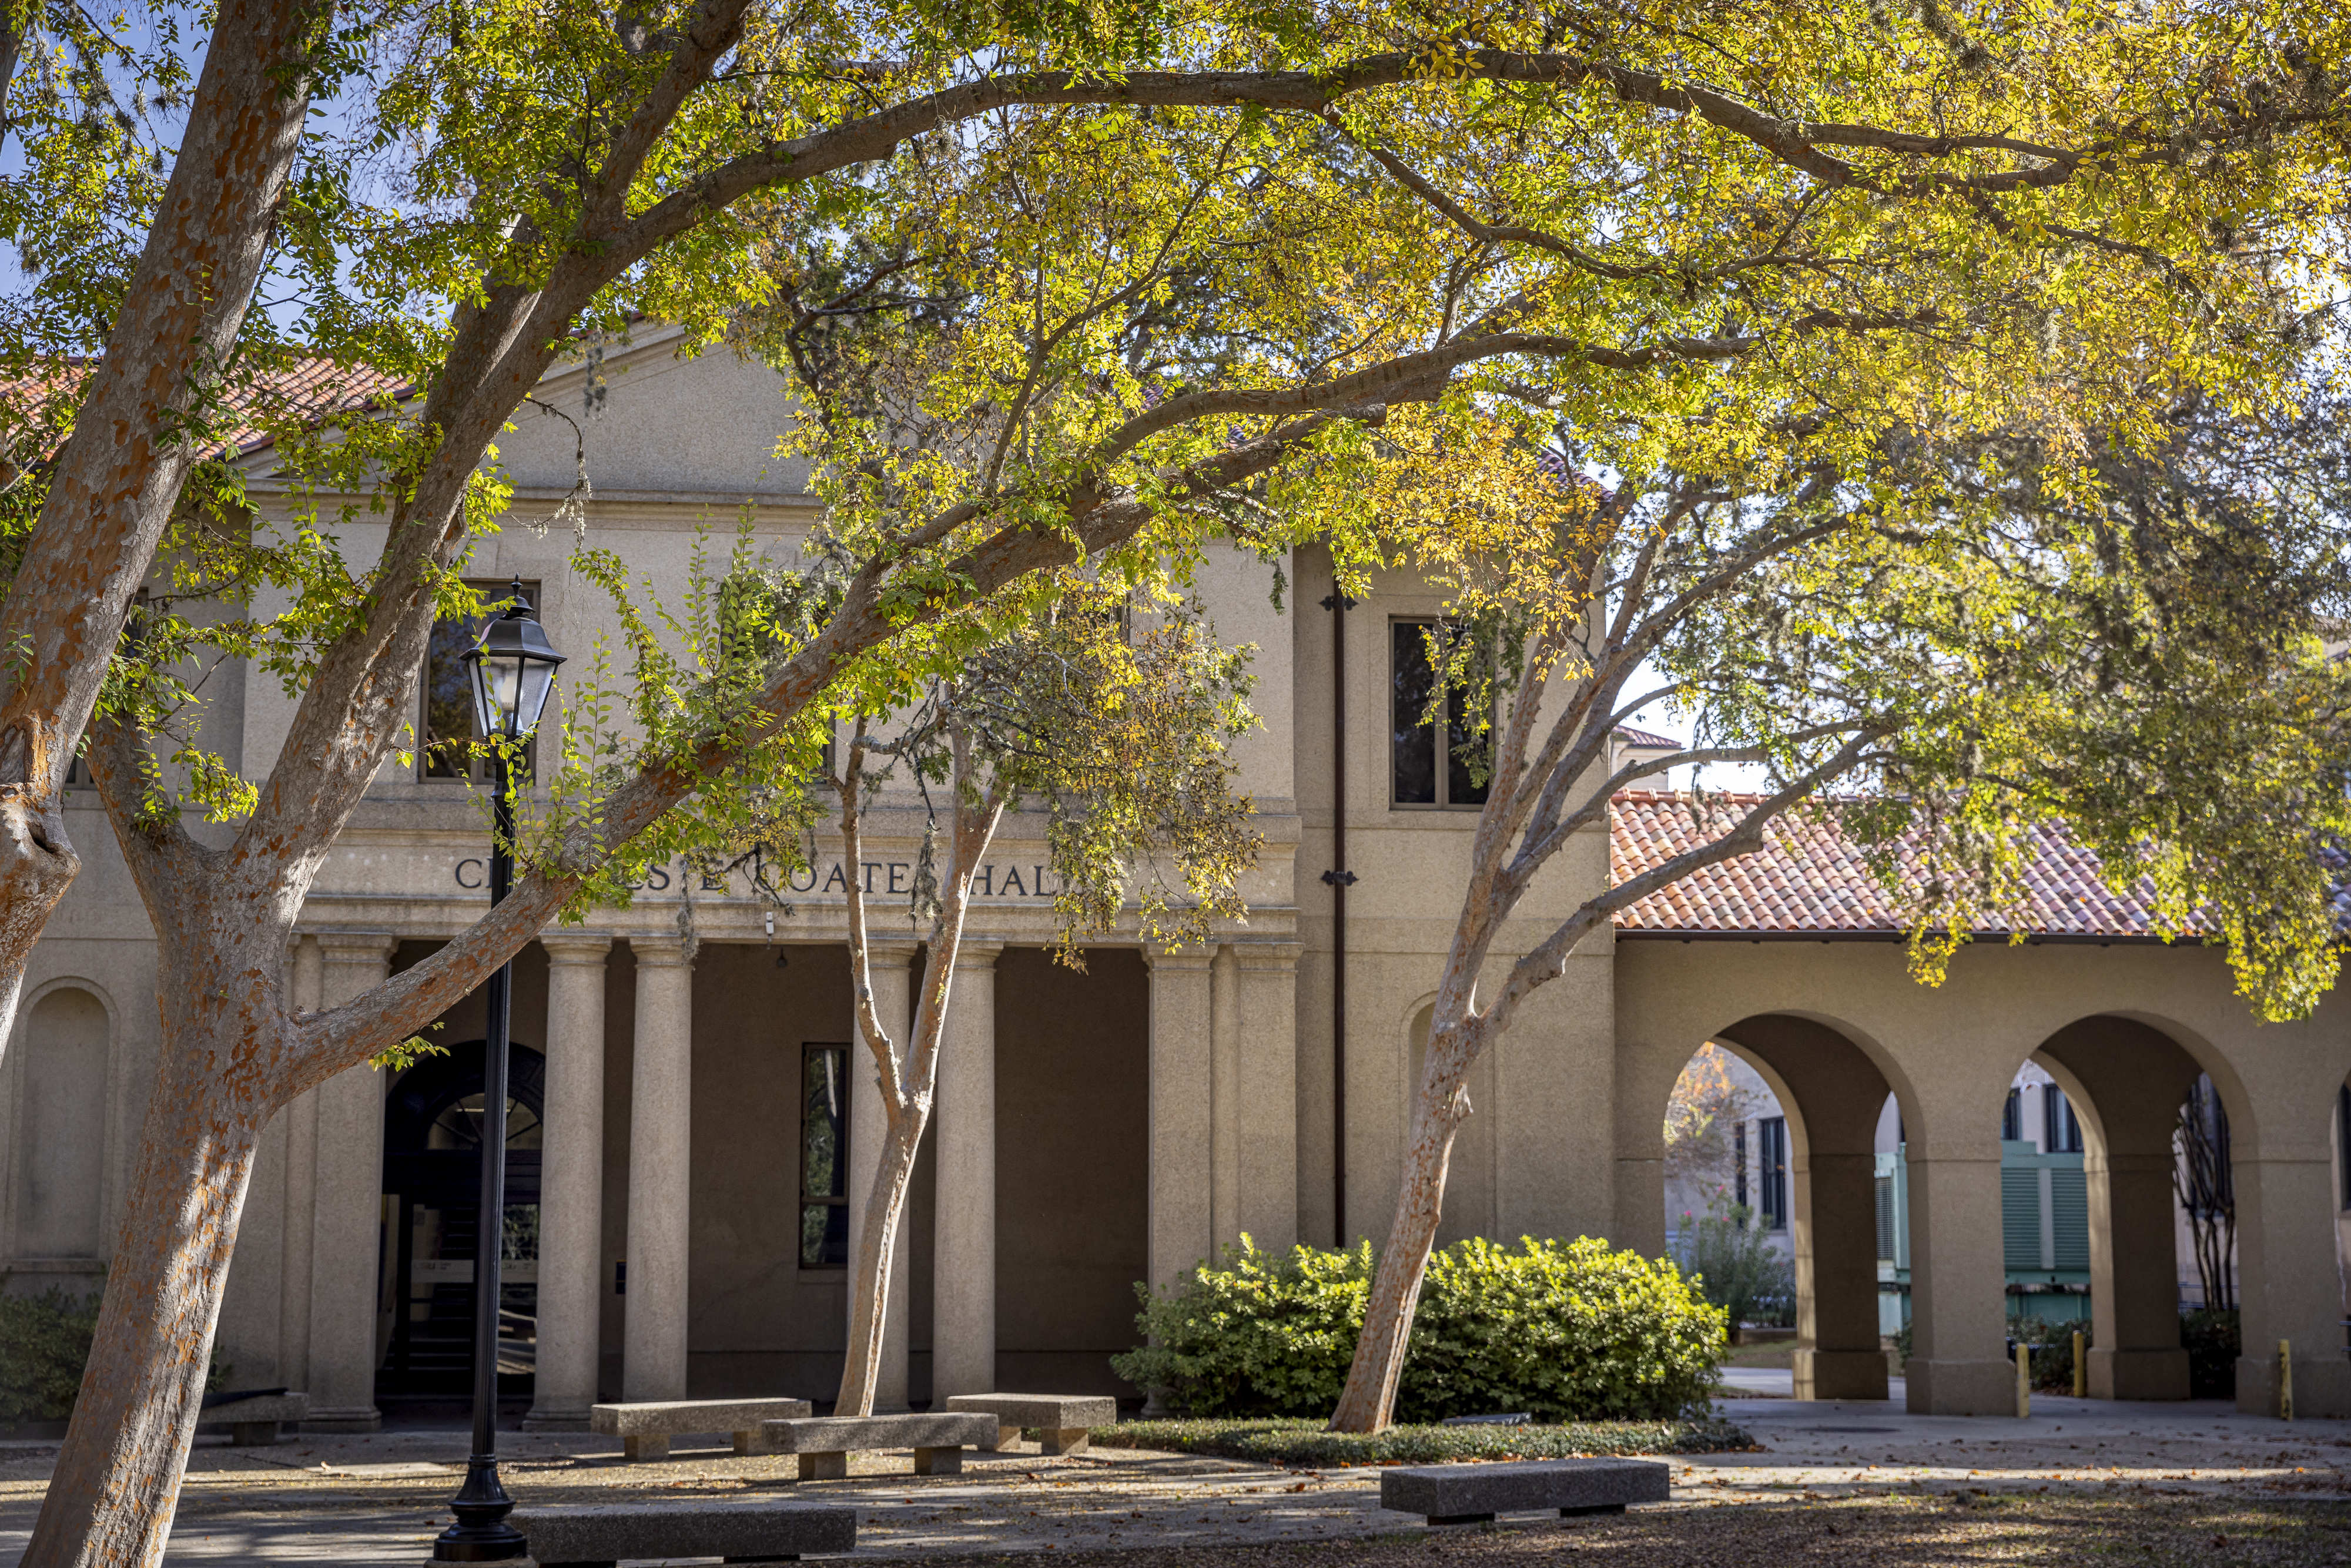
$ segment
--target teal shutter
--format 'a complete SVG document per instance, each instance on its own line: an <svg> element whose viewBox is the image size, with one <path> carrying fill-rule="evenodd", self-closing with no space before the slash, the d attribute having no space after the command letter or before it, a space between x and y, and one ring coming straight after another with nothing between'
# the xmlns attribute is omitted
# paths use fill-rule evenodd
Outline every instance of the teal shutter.
<svg viewBox="0 0 2351 1568"><path fill-rule="evenodd" d="M2008 1273L2039 1272L2043 1268L2039 1176L2037 1168L2007 1165L2001 1169L2002 1217L2005 1267Z"/></svg>
<svg viewBox="0 0 2351 1568"><path fill-rule="evenodd" d="M2079 1162L2067 1166L2060 1166L2052 1170L2052 1201L2056 1269L2062 1270L2085 1270L2090 1267L2087 1226L2086 1175Z"/></svg>

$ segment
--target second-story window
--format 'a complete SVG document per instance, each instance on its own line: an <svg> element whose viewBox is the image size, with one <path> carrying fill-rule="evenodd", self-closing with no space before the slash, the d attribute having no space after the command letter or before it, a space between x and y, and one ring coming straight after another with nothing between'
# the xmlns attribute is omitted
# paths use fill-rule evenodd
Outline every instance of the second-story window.
<svg viewBox="0 0 2351 1568"><path fill-rule="evenodd" d="M1476 781L1462 751L1472 740L1471 728L1458 710L1460 693L1447 690L1432 720L1431 700L1439 678L1428 643L1434 622L1397 621L1391 623L1392 707L1392 804L1402 807L1481 808L1488 799L1488 786Z"/></svg>
<svg viewBox="0 0 2351 1568"><path fill-rule="evenodd" d="M454 617L435 622L428 646L420 698L418 770L421 779L489 780L488 761L467 749L476 732L468 674L462 658L479 638L482 623L479 618ZM510 582L468 581L489 603L503 601L510 591ZM527 580L524 592L534 606L539 604L540 584ZM535 751L535 738L526 753L526 765Z"/></svg>

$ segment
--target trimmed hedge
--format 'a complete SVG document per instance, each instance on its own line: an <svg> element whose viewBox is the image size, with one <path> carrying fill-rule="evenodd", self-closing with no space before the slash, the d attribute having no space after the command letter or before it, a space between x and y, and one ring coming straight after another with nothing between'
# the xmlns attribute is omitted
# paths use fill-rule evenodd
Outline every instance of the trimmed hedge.
<svg viewBox="0 0 2351 1568"><path fill-rule="evenodd" d="M1397 1418L1411 1425L1467 1414L1524 1411L1544 1424L1599 1420L1670 1420L1702 1411L1728 1348L1726 1318L1675 1265L1585 1238L1567 1244L1523 1238L1516 1250L1478 1239L1435 1253L1424 1283L1399 1386ZM1348 1253L1299 1247L1284 1257L1260 1251L1245 1237L1219 1269L1198 1266L1170 1293L1137 1289L1145 1305L1136 1322L1150 1343L1112 1360L1117 1374L1142 1387L1165 1389L1177 1408L1195 1416L1325 1416L1337 1402L1361 1326L1374 1260L1368 1243Z"/></svg>
<svg viewBox="0 0 2351 1568"><path fill-rule="evenodd" d="M37 1295L0 1295L0 1426L69 1420L89 1354L101 1298L96 1293L78 1297L54 1286ZM216 1350L207 1371L206 1392L222 1388L232 1366L220 1361Z"/></svg>
<svg viewBox="0 0 2351 1568"><path fill-rule="evenodd" d="M1724 1420L1599 1423L1512 1427L1485 1427L1400 1426L1376 1435L1330 1432L1315 1421L1291 1418L1240 1420L1145 1419L1094 1429L1094 1446L1207 1455L1262 1463L1312 1466L1548 1458L1620 1455L1752 1451L1757 1448L1750 1434Z"/></svg>
<svg viewBox="0 0 2351 1568"><path fill-rule="evenodd" d="M69 1418L90 1349L99 1299L94 1293L85 1301L53 1287L39 1295L0 1295L0 1424L59 1421Z"/></svg>

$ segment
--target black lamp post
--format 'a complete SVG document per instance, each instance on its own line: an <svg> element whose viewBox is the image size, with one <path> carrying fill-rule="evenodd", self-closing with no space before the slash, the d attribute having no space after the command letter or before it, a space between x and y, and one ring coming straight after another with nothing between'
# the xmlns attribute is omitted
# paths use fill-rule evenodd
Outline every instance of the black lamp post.
<svg viewBox="0 0 2351 1568"><path fill-rule="evenodd" d="M473 1440L465 1479L453 1504L455 1521L434 1541L434 1561L450 1563L496 1562L527 1556L526 1539L505 1521L514 1504L499 1482L496 1448L496 1383L500 1316L511 965L501 965L487 984L481 1174L475 1270ZM507 755L528 738L538 722L562 656L549 641L517 580L511 584L509 609L488 623L476 645L463 656L468 669L479 734L506 744L492 758L495 839L488 876L492 906L505 898L511 882L513 820Z"/></svg>

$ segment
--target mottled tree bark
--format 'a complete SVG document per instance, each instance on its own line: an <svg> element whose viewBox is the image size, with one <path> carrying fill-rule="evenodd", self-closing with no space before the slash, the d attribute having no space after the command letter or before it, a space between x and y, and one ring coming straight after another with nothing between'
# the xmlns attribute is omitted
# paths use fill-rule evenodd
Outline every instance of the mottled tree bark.
<svg viewBox="0 0 2351 1568"><path fill-rule="evenodd" d="M1604 827L1614 791L1677 761L1750 760L1734 748L1702 751L1610 769L1610 749L1623 686L1675 619L1659 611L1640 619L1643 585L1664 530L1635 554L1613 623L1591 611L1583 627L1552 626L1529 639L1519 677L1495 733L1492 780L1472 844L1468 884L1432 1011L1425 1066L1415 1103L1395 1213L1367 1299L1365 1322L1331 1426L1335 1430L1373 1433L1390 1426L1416 1303L1439 1222L1449 1155L1457 1129L1470 1112L1465 1086L1469 1069L1506 1031L1526 998L1563 973L1568 956L1617 911L1703 867L1760 848L1769 822L1860 764L1880 732L1858 722L1826 725L1819 734L1849 736L1832 758L1744 812L1727 831L1585 901L1526 952L1503 965L1501 982L1481 1006L1477 990L1497 940L1539 873L1581 831ZM1801 530L1750 552L1719 573L1724 586L1804 537ZM1576 601L1589 605L1604 557L1594 554L1570 580L1587 590ZM1558 672L1567 672L1563 694L1548 690Z"/></svg>
<svg viewBox="0 0 2351 1568"><path fill-rule="evenodd" d="M861 1223L852 1280L850 1333L835 1414L870 1416L881 1365L890 1288L906 1190L935 1098L939 1047L951 996L955 962L966 922L973 877L1002 818L1003 800L990 791L969 804L971 750L967 736L956 735L949 795L955 800L948 863L940 878L941 905L929 931L925 987L904 1060L872 1004L863 891L853 878L848 894L852 964L860 1032L873 1060L889 1134ZM860 863L861 791L866 733L861 720L851 747L841 789L844 861Z"/></svg>
<svg viewBox="0 0 2351 1568"><path fill-rule="evenodd" d="M102 723L93 734L91 763L158 936L161 1040L132 1180L79 1394L24 1563L29 1568L88 1568L161 1563L202 1400L214 1331L255 1153L271 1115L291 1096L283 1089L295 1039L280 981L293 908L273 909L222 852L199 846L172 821L138 831L127 816L139 793L139 737Z"/></svg>
<svg viewBox="0 0 2351 1568"><path fill-rule="evenodd" d="M57 453L41 516L0 610L0 645L13 652L0 665L0 1043L7 1040L29 951L79 868L62 810L65 777L131 601L145 576L198 449L183 419L212 383L245 318L308 116L313 75L309 50L333 15L326 0L224 0L165 194L69 435Z"/></svg>
<svg viewBox="0 0 2351 1568"><path fill-rule="evenodd" d="M1398 1203L1366 1302L1366 1317L1341 1401L1331 1420L1333 1430L1377 1432L1391 1419L1417 1301L1440 1221L1445 1183L1456 1134L1470 1111L1462 1084L1475 1055L1458 1030L1429 1040L1423 1078L1416 1090Z"/></svg>

